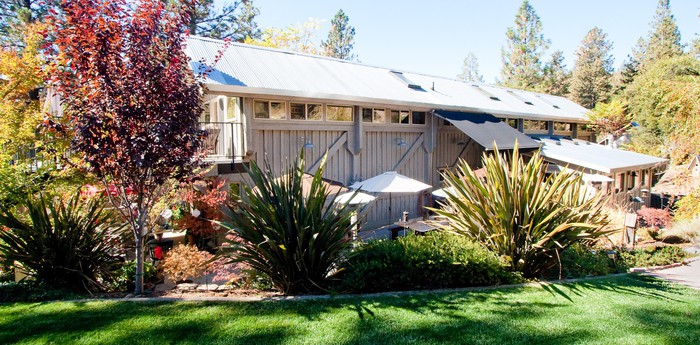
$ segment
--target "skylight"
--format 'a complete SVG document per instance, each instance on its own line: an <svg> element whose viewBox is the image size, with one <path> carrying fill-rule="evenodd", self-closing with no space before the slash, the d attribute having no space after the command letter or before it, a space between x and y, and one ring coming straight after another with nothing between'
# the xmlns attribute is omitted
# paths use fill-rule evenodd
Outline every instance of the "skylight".
<svg viewBox="0 0 700 345"><path fill-rule="evenodd" d="M479 92L492 100L497 101L501 101L498 97L488 92L480 87L480 86L473 84L472 86Z"/></svg>
<svg viewBox="0 0 700 345"><path fill-rule="evenodd" d="M412 89L421 90L422 88L420 85L415 83L410 80L401 72L393 70L389 72L392 73L395 77L401 81L408 87Z"/></svg>

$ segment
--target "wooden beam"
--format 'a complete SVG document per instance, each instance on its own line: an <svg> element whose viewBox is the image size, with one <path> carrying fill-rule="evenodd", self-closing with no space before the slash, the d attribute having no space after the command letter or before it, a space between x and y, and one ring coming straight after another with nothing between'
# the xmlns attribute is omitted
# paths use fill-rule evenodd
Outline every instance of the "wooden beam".
<svg viewBox="0 0 700 345"><path fill-rule="evenodd" d="M335 155L339 150L347 141L348 132L344 132L341 136L339 136L331 146L327 149L326 154L318 158L314 164L307 169L307 173L313 173L317 170L321 163L325 155L327 160Z"/></svg>
<svg viewBox="0 0 700 345"><path fill-rule="evenodd" d="M424 138L424 133L423 133L414 141L409 149L395 165L391 170L395 171L407 161L421 146L423 142Z"/></svg>

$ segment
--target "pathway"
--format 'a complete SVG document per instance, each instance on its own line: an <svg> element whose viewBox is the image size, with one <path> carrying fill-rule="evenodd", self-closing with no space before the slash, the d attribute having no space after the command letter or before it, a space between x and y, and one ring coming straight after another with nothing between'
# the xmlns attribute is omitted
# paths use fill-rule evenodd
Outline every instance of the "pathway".
<svg viewBox="0 0 700 345"><path fill-rule="evenodd" d="M700 289L700 259L696 259L689 263L689 264L667 269L646 273L648 275L663 279L680 284L688 286L695 289Z"/></svg>

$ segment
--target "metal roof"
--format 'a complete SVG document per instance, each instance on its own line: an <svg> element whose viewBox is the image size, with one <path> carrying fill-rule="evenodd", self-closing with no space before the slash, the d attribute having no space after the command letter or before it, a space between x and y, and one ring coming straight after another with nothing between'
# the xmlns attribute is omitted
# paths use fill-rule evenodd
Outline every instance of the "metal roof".
<svg viewBox="0 0 700 345"><path fill-rule="evenodd" d="M538 139L542 144L540 152L543 157L549 160L552 160L564 165L568 164L608 174L623 171L641 169L652 167L666 163L666 159L618 149L581 140L562 139L552 138L542 138Z"/></svg>
<svg viewBox="0 0 700 345"><path fill-rule="evenodd" d="M317 98L351 103L357 102L487 113L499 116L561 121L587 122L586 109L563 97L548 95L468 82L416 73L400 71L342 60L236 43L230 43L226 49L224 41L194 36L188 36L185 51L190 58L193 70L198 71L203 67L202 61L209 63L216 61L218 53L222 55L204 82L212 92L230 92L291 98Z"/></svg>

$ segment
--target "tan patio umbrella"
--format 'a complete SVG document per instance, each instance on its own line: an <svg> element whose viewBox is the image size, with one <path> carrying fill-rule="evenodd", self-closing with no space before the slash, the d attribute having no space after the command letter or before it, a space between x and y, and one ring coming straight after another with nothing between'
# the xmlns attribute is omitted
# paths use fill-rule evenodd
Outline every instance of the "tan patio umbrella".
<svg viewBox="0 0 700 345"><path fill-rule="evenodd" d="M397 173L396 171L388 171L373 177L366 180L357 182L351 185L350 188L357 189L368 192L377 193L389 193L389 212L390 218L393 218L391 206L392 202L392 193L416 193L433 187L422 182Z"/></svg>

